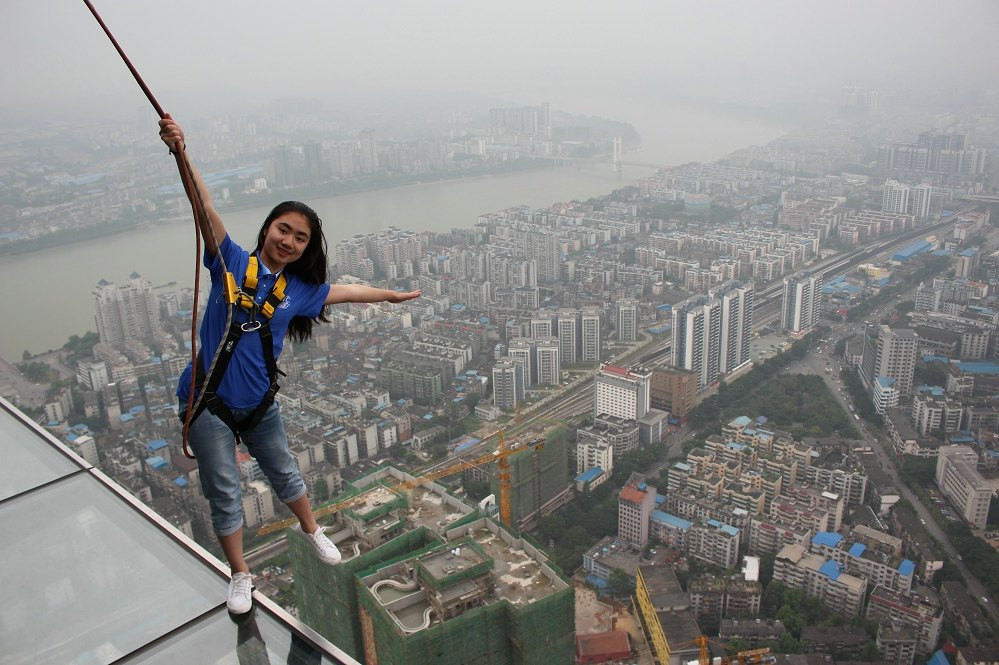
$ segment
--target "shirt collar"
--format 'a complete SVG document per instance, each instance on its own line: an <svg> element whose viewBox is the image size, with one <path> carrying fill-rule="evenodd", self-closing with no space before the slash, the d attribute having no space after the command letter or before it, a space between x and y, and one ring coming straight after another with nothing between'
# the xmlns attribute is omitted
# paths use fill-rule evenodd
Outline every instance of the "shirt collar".
<svg viewBox="0 0 999 665"><path fill-rule="evenodd" d="M255 255L258 260L258 278L273 275L276 279L283 271L283 269L276 272L277 273L272 273L265 263L261 258L258 251Z"/></svg>

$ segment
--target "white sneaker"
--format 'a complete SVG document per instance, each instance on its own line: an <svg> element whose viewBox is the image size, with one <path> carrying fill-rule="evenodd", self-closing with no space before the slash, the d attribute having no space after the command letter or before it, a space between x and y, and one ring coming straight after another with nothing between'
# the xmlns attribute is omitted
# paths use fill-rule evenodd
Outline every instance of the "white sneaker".
<svg viewBox="0 0 999 665"><path fill-rule="evenodd" d="M340 562L342 557L339 550L331 540L325 535L323 527L319 526L313 534L305 533L300 524L296 524L294 528L298 532L303 534L313 545L319 557L324 563L331 564L335 564Z"/></svg>
<svg viewBox="0 0 999 665"><path fill-rule="evenodd" d="M251 593L253 589L252 578L249 573L237 572L232 575L228 590L227 607L230 613L235 614L244 614L250 611L252 607L252 597Z"/></svg>

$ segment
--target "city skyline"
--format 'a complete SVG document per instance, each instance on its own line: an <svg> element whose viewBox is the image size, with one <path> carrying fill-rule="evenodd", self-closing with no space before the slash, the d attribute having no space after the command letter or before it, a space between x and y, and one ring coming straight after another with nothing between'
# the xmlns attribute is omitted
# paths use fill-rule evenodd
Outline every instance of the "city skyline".
<svg viewBox="0 0 999 665"><path fill-rule="evenodd" d="M264 213L282 199L313 201L323 220L328 282L421 293L417 300L335 304L307 342L284 344L276 397L287 441L323 529L343 554L335 567L316 557L249 450L235 449L246 549L262 631L229 624L210 582L143 595L134 579L169 556L224 584L227 579L196 460L185 457L176 386L199 340L190 320L203 306L189 286L190 207L147 105L83 5L57 9L15 0L5 6L0 55L20 64L0 74L0 222L0 292L12 305L0 356L0 446L14 455L0 481L0 520L10 524L12 662L127 661L190 641L195 623L214 624L218 661L257 642L278 663L288 641L272 639L274 625L340 662L542 664L614 661L671 665L725 652L744 665L810 665L818 653L836 664L947 665L949 644L971 665L999 652L999 115L997 5L981 1L806 5L796 2L591 5L434 3L197 5L179 0L154 21L136 4L109 0L96 6L163 103L185 125L189 149L236 244L251 247ZM170 538L173 549L122 539L135 523ZM147 632L103 603L103 587ZM961 26L956 35L931 30L941 16ZM54 500L85 484L77 505ZM81 542L88 567L64 542ZM137 564L109 576L119 558Z"/></svg>

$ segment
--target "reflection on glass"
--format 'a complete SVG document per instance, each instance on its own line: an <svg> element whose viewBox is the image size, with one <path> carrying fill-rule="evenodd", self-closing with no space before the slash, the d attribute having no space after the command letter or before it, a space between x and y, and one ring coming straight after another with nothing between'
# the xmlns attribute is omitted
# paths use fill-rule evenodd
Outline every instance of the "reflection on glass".
<svg viewBox="0 0 999 665"><path fill-rule="evenodd" d="M0 466L0 500L5 499L49 481L65 476L76 471L80 468L55 449L45 443L32 432L19 420L0 407L0 458L3 462Z"/></svg>
<svg viewBox="0 0 999 665"><path fill-rule="evenodd" d="M176 663L196 663L208 665L315 665L334 663L265 613L255 609L248 616L236 618L221 610L155 647L124 661L127 665L172 665Z"/></svg>
<svg viewBox="0 0 999 665"><path fill-rule="evenodd" d="M0 585L6 596L0 607L0 641L4 665L25 664L110 663L224 603L226 583L89 475L79 475L13 499L0 506L0 562Z"/></svg>

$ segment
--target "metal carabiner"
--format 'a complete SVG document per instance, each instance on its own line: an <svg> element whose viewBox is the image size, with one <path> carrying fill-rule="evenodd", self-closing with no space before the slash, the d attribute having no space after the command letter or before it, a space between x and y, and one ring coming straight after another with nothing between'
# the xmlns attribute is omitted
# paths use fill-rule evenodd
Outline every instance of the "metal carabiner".
<svg viewBox="0 0 999 665"><path fill-rule="evenodd" d="M257 320L256 316L258 309L256 303L251 300L252 303L248 312L249 319L240 325L242 332L251 332L257 330L262 326L261 322Z"/></svg>

